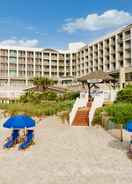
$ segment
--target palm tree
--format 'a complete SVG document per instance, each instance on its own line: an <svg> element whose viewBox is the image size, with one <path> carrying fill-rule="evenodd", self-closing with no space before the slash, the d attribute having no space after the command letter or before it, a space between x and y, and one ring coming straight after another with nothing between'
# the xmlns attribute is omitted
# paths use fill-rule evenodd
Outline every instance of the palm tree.
<svg viewBox="0 0 132 184"><path fill-rule="evenodd" d="M41 91L45 91L48 87L49 86L54 84L54 81L53 80L46 77L36 77L34 78L33 79L33 84Z"/></svg>

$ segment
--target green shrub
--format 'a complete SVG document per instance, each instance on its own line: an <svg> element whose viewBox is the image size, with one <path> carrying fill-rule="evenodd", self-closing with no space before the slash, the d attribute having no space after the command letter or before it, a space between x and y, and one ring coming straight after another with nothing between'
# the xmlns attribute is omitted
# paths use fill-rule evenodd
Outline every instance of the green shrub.
<svg viewBox="0 0 132 184"><path fill-rule="evenodd" d="M15 115L16 114L20 114L24 113L31 116L49 115L52 115L58 113L56 112L66 111L64 110L69 111L70 111L71 107L73 106L74 100L73 101L67 100L63 101L57 101L59 102L53 101L45 101L42 103L21 103L5 104L0 104L0 109L1 109L5 110L11 114Z"/></svg>
<svg viewBox="0 0 132 184"><path fill-rule="evenodd" d="M96 110L92 124L94 125L98 124L101 125L102 123L102 113L104 109L103 107L99 107L101 108L97 108Z"/></svg>
<svg viewBox="0 0 132 184"><path fill-rule="evenodd" d="M24 95L21 96L19 101L22 103L26 103L30 102L35 103L39 103L40 99L40 93L35 92L31 91L27 91Z"/></svg>
<svg viewBox="0 0 132 184"><path fill-rule="evenodd" d="M57 99L57 94L54 92L48 92L47 95L47 100L52 100L50 101L55 100Z"/></svg>
<svg viewBox="0 0 132 184"><path fill-rule="evenodd" d="M111 106L105 108L105 111L111 116L111 120L115 123L120 124L125 124L128 120L132 119L132 104L130 103L116 103Z"/></svg>
<svg viewBox="0 0 132 184"><path fill-rule="evenodd" d="M64 100L73 100L80 96L80 93L78 92L66 92L61 98Z"/></svg>
<svg viewBox="0 0 132 184"><path fill-rule="evenodd" d="M125 87L125 88L118 92L117 97L116 103L118 102L122 102L129 103L127 102L132 103L132 85L129 85Z"/></svg>
<svg viewBox="0 0 132 184"><path fill-rule="evenodd" d="M48 108L44 110L44 114L48 116L56 114L56 109L51 107L49 108Z"/></svg>

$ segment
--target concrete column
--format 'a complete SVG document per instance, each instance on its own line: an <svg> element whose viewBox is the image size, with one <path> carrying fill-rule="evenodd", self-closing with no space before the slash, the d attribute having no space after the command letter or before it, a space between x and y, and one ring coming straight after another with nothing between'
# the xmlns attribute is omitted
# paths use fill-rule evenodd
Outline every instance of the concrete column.
<svg viewBox="0 0 132 184"><path fill-rule="evenodd" d="M93 63L93 72L95 71L95 67L94 69L95 65L95 56L94 49L95 51L94 46L93 44L92 48L93 46L93 59L92 57Z"/></svg>
<svg viewBox="0 0 132 184"><path fill-rule="evenodd" d="M8 85L10 85L10 63L9 58L10 54L10 50L8 50Z"/></svg>
<svg viewBox="0 0 132 184"><path fill-rule="evenodd" d="M89 69L89 73L91 71L90 68L91 67L90 62L90 49L88 45L88 63L89 67L88 65Z"/></svg>
<svg viewBox="0 0 132 184"><path fill-rule="evenodd" d="M84 75L86 75L86 67L87 69L86 64L86 52L84 48Z"/></svg>
<svg viewBox="0 0 132 184"><path fill-rule="evenodd" d="M35 78L36 74L36 65L35 67L36 63L35 56L35 50L33 53L33 67L34 65L33 70L33 75Z"/></svg>
<svg viewBox="0 0 132 184"><path fill-rule="evenodd" d="M126 65L125 56L126 56L125 47L126 47L125 40L125 33L123 31L123 67L127 66Z"/></svg>
<svg viewBox="0 0 132 184"><path fill-rule="evenodd" d="M66 76L66 54L64 54L64 76Z"/></svg>
<svg viewBox="0 0 132 184"><path fill-rule="evenodd" d="M18 64L19 60L18 57L19 59L18 53L18 49L17 51L17 56L16 54L17 60L17 78L19 75L19 62Z"/></svg>
<svg viewBox="0 0 132 184"><path fill-rule="evenodd" d="M77 51L76 58L76 77L78 78L79 77L78 72L78 53Z"/></svg>
<svg viewBox="0 0 132 184"><path fill-rule="evenodd" d="M100 65L99 52L99 42L97 45L98 49L97 47L98 51L98 70L100 70Z"/></svg>
<svg viewBox="0 0 132 184"><path fill-rule="evenodd" d="M57 77L59 80L59 53L57 53Z"/></svg>
<svg viewBox="0 0 132 184"><path fill-rule="evenodd" d="M72 58L72 53L70 53L70 76L72 76L72 60L73 56Z"/></svg>
<svg viewBox="0 0 132 184"><path fill-rule="evenodd" d="M109 41L109 62L110 66L109 69L110 67L110 72L112 72L112 47L111 42L112 44L112 38L110 38Z"/></svg>
<svg viewBox="0 0 132 184"><path fill-rule="evenodd" d="M116 45L116 51L115 49L116 57L116 70L120 69L119 68L119 60L118 47L118 35L116 33L116 39L115 37Z"/></svg>
<svg viewBox="0 0 132 184"><path fill-rule="evenodd" d="M27 51L25 51L25 75L26 85L28 85L28 81L27 70Z"/></svg>
<svg viewBox="0 0 132 184"><path fill-rule="evenodd" d="M80 78L82 75L81 68L82 70L81 63L81 52L78 53L80 53L79 58L79 62L78 60L79 65L79 69L80 73L79 71L80 74Z"/></svg>
<svg viewBox="0 0 132 184"><path fill-rule="evenodd" d="M51 70L51 51L49 54L49 77L51 78L52 77Z"/></svg>
<svg viewBox="0 0 132 184"><path fill-rule="evenodd" d="M103 64L104 68L103 66L103 71L106 72L105 59L105 40L103 40Z"/></svg>
<svg viewBox="0 0 132 184"><path fill-rule="evenodd" d="M42 62L41 61L42 68L42 78L44 75L44 59L43 52L40 54L42 54L42 58L41 56Z"/></svg>
<svg viewBox="0 0 132 184"><path fill-rule="evenodd" d="M131 29L131 67L132 65L132 27Z"/></svg>

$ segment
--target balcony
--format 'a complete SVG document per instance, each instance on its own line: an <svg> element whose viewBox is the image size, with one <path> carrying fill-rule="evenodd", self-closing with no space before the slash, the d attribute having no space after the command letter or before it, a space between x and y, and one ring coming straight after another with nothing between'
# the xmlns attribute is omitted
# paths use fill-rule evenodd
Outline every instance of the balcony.
<svg viewBox="0 0 132 184"><path fill-rule="evenodd" d="M131 59L131 54L126 54L125 57L125 59Z"/></svg>
<svg viewBox="0 0 132 184"><path fill-rule="evenodd" d="M126 44L125 47L126 50L130 50L131 49L131 45L130 44Z"/></svg>
<svg viewBox="0 0 132 184"><path fill-rule="evenodd" d="M44 72L49 72L49 68L44 68Z"/></svg>
<svg viewBox="0 0 132 184"><path fill-rule="evenodd" d="M0 71L8 71L8 68L6 67L0 67Z"/></svg>
<svg viewBox="0 0 132 184"><path fill-rule="evenodd" d="M111 63L115 63L116 61L116 59L115 58L111 58Z"/></svg>
<svg viewBox="0 0 132 184"><path fill-rule="evenodd" d="M34 69L35 68L27 68L27 71L32 71L33 73Z"/></svg>
<svg viewBox="0 0 132 184"><path fill-rule="evenodd" d="M64 63L59 63L59 67L64 67Z"/></svg>
<svg viewBox="0 0 132 184"><path fill-rule="evenodd" d="M4 57L8 57L8 52L4 52L0 51L0 56Z"/></svg>
<svg viewBox="0 0 132 184"><path fill-rule="evenodd" d="M44 62L44 64L43 62L44 66L49 66L49 62Z"/></svg>
<svg viewBox="0 0 132 184"><path fill-rule="evenodd" d="M64 60L64 56L60 55L59 58L59 60Z"/></svg>
<svg viewBox="0 0 132 184"><path fill-rule="evenodd" d="M117 50L119 52L123 52L123 45L122 47L118 47Z"/></svg>
<svg viewBox="0 0 132 184"><path fill-rule="evenodd" d="M126 67L128 67L132 66L131 61L132 60L128 60L127 62L126 60Z"/></svg>
<svg viewBox="0 0 132 184"><path fill-rule="evenodd" d="M41 59L42 58L42 54L40 53L35 53L35 58L37 58Z"/></svg>
<svg viewBox="0 0 132 184"><path fill-rule="evenodd" d="M35 68L36 73L37 72L40 72L41 74L42 70L41 68Z"/></svg>
<svg viewBox="0 0 132 184"><path fill-rule="evenodd" d="M111 62L109 60L105 60L105 64L107 65Z"/></svg>
<svg viewBox="0 0 132 184"><path fill-rule="evenodd" d="M109 49L109 45L105 45L105 49Z"/></svg>
<svg viewBox="0 0 132 184"><path fill-rule="evenodd" d="M57 60L57 56L51 56L52 61L53 60Z"/></svg>
<svg viewBox="0 0 132 184"><path fill-rule="evenodd" d="M108 56L109 54L109 52L107 51L105 51L105 56Z"/></svg>
<svg viewBox="0 0 132 184"><path fill-rule="evenodd" d="M123 60L123 56L118 56L118 60L121 61Z"/></svg>
<svg viewBox="0 0 132 184"><path fill-rule="evenodd" d="M18 57L21 58L25 58L25 54L18 54Z"/></svg>
<svg viewBox="0 0 132 184"><path fill-rule="evenodd" d="M111 49L111 54L115 54L115 50L113 49Z"/></svg>
<svg viewBox="0 0 132 184"><path fill-rule="evenodd" d="M118 38L117 41L117 43L120 43L118 44L123 43L123 39L122 38Z"/></svg>
<svg viewBox="0 0 132 184"><path fill-rule="evenodd" d="M110 45L111 43L111 46L113 46L115 45L115 41L111 41Z"/></svg>
<svg viewBox="0 0 132 184"><path fill-rule="evenodd" d="M130 35L125 35L125 40L130 40L131 39L131 35L129 34Z"/></svg>

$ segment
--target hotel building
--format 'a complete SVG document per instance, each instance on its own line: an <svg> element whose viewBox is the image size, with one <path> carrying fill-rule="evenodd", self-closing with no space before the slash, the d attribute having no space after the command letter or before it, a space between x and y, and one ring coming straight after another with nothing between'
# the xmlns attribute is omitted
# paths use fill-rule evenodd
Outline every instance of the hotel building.
<svg viewBox="0 0 132 184"><path fill-rule="evenodd" d="M68 50L60 50L37 48L24 48L8 47L0 46L0 85L6 84L11 85L24 84L28 85L32 82L32 78L36 76L43 76L51 78L58 81L62 81L63 79L70 80L76 79L91 72L96 71L102 71L107 72L111 74L120 79L121 83L128 81L132 81L132 25L128 25L123 27L118 30L99 39L94 42L85 45L83 44L75 46L75 44L71 45Z"/></svg>

